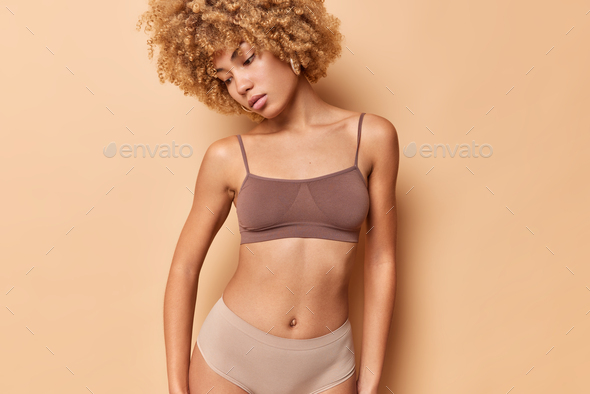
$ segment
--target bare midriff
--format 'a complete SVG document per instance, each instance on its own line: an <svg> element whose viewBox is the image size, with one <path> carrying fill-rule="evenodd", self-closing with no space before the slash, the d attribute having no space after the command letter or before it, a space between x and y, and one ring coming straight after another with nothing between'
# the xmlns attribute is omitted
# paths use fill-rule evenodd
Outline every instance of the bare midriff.
<svg viewBox="0 0 590 394"><path fill-rule="evenodd" d="M348 316L348 286L355 259L357 243L311 238L284 238L240 245L238 268L223 292L224 302L236 315L257 328L275 336L296 339L308 339L328 334L344 324Z"/></svg>

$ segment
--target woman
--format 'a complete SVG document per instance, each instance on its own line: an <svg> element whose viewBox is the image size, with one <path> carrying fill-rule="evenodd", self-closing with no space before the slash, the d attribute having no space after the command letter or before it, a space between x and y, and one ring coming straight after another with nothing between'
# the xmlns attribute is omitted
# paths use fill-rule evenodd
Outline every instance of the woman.
<svg viewBox="0 0 590 394"><path fill-rule="evenodd" d="M149 46L159 45L158 71L161 82L171 81L219 113L243 113L258 123L249 133L222 138L208 146L197 177L193 205L174 252L165 294L164 327L170 393L341 394L376 394L381 376L395 293L395 250L396 228L395 185L399 158L397 134L393 125L383 117L340 109L323 101L310 85L326 74L327 66L340 55L342 35L338 32L339 20L327 13L321 1L301 0L151 1L149 10L139 19L138 28L146 21L146 31L153 32ZM241 237L237 270L201 327L191 358L191 335L199 274L211 242L227 218L232 202L236 207ZM366 218L367 226L364 277L365 289L361 368L356 367L351 325L348 319L348 286L361 227Z"/></svg>

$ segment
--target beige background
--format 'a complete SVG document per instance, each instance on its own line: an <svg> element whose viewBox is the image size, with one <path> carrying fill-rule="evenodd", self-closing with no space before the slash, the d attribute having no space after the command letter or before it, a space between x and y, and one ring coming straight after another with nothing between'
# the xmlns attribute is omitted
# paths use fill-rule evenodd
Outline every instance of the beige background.
<svg viewBox="0 0 590 394"><path fill-rule="evenodd" d="M327 9L341 19L348 49L315 89L329 102L345 108L384 116L397 127L401 145L487 143L495 150L490 158L401 157L397 196L399 217L397 299L380 393L411 394L452 393L589 393L590 347L589 182L590 114L590 3L586 1L520 1L478 2L466 1L371 2L327 0ZM158 83L154 62L147 61L146 35L135 31L136 18L146 7L144 1L115 2L45 1L2 1L0 19L2 152L0 166L2 188L0 289L4 307L0 315L0 393L167 393L162 321L163 290L175 245L191 205L197 172L206 148L216 139L248 131L253 125L248 119L215 114L173 86ZM240 236L234 209L212 244L201 276L193 339L235 269ZM154 145L174 142L194 147L191 158L106 158L101 151L111 142ZM351 317L357 350L362 336L362 258L365 245L362 240L350 289Z"/></svg>

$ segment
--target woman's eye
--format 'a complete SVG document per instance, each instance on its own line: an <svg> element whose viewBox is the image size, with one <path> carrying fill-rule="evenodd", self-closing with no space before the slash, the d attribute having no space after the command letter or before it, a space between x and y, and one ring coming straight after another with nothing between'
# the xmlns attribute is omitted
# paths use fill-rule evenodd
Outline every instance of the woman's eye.
<svg viewBox="0 0 590 394"><path fill-rule="evenodd" d="M244 65L252 63L251 62L250 60L254 58L255 55L253 55L249 58L248 58L244 64Z"/></svg>
<svg viewBox="0 0 590 394"><path fill-rule="evenodd" d="M252 63L252 59L256 56L254 55L253 55L249 58L248 58L244 64L244 65L248 65ZM226 85L231 83L231 79L232 79L231 77L224 81L224 82Z"/></svg>

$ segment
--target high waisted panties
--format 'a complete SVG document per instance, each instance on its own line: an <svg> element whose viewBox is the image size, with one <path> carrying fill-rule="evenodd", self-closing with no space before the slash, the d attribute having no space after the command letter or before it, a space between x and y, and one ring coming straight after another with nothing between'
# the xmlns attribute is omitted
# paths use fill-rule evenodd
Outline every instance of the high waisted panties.
<svg viewBox="0 0 590 394"><path fill-rule="evenodd" d="M355 360L353 339L351 325L348 319L342 326L325 335L309 339L296 339L274 336L251 325L229 309L224 302L222 296L213 307L204 322L197 338L197 345L209 367L218 374L237 385L250 394L317 394L343 382L355 373Z"/></svg>

